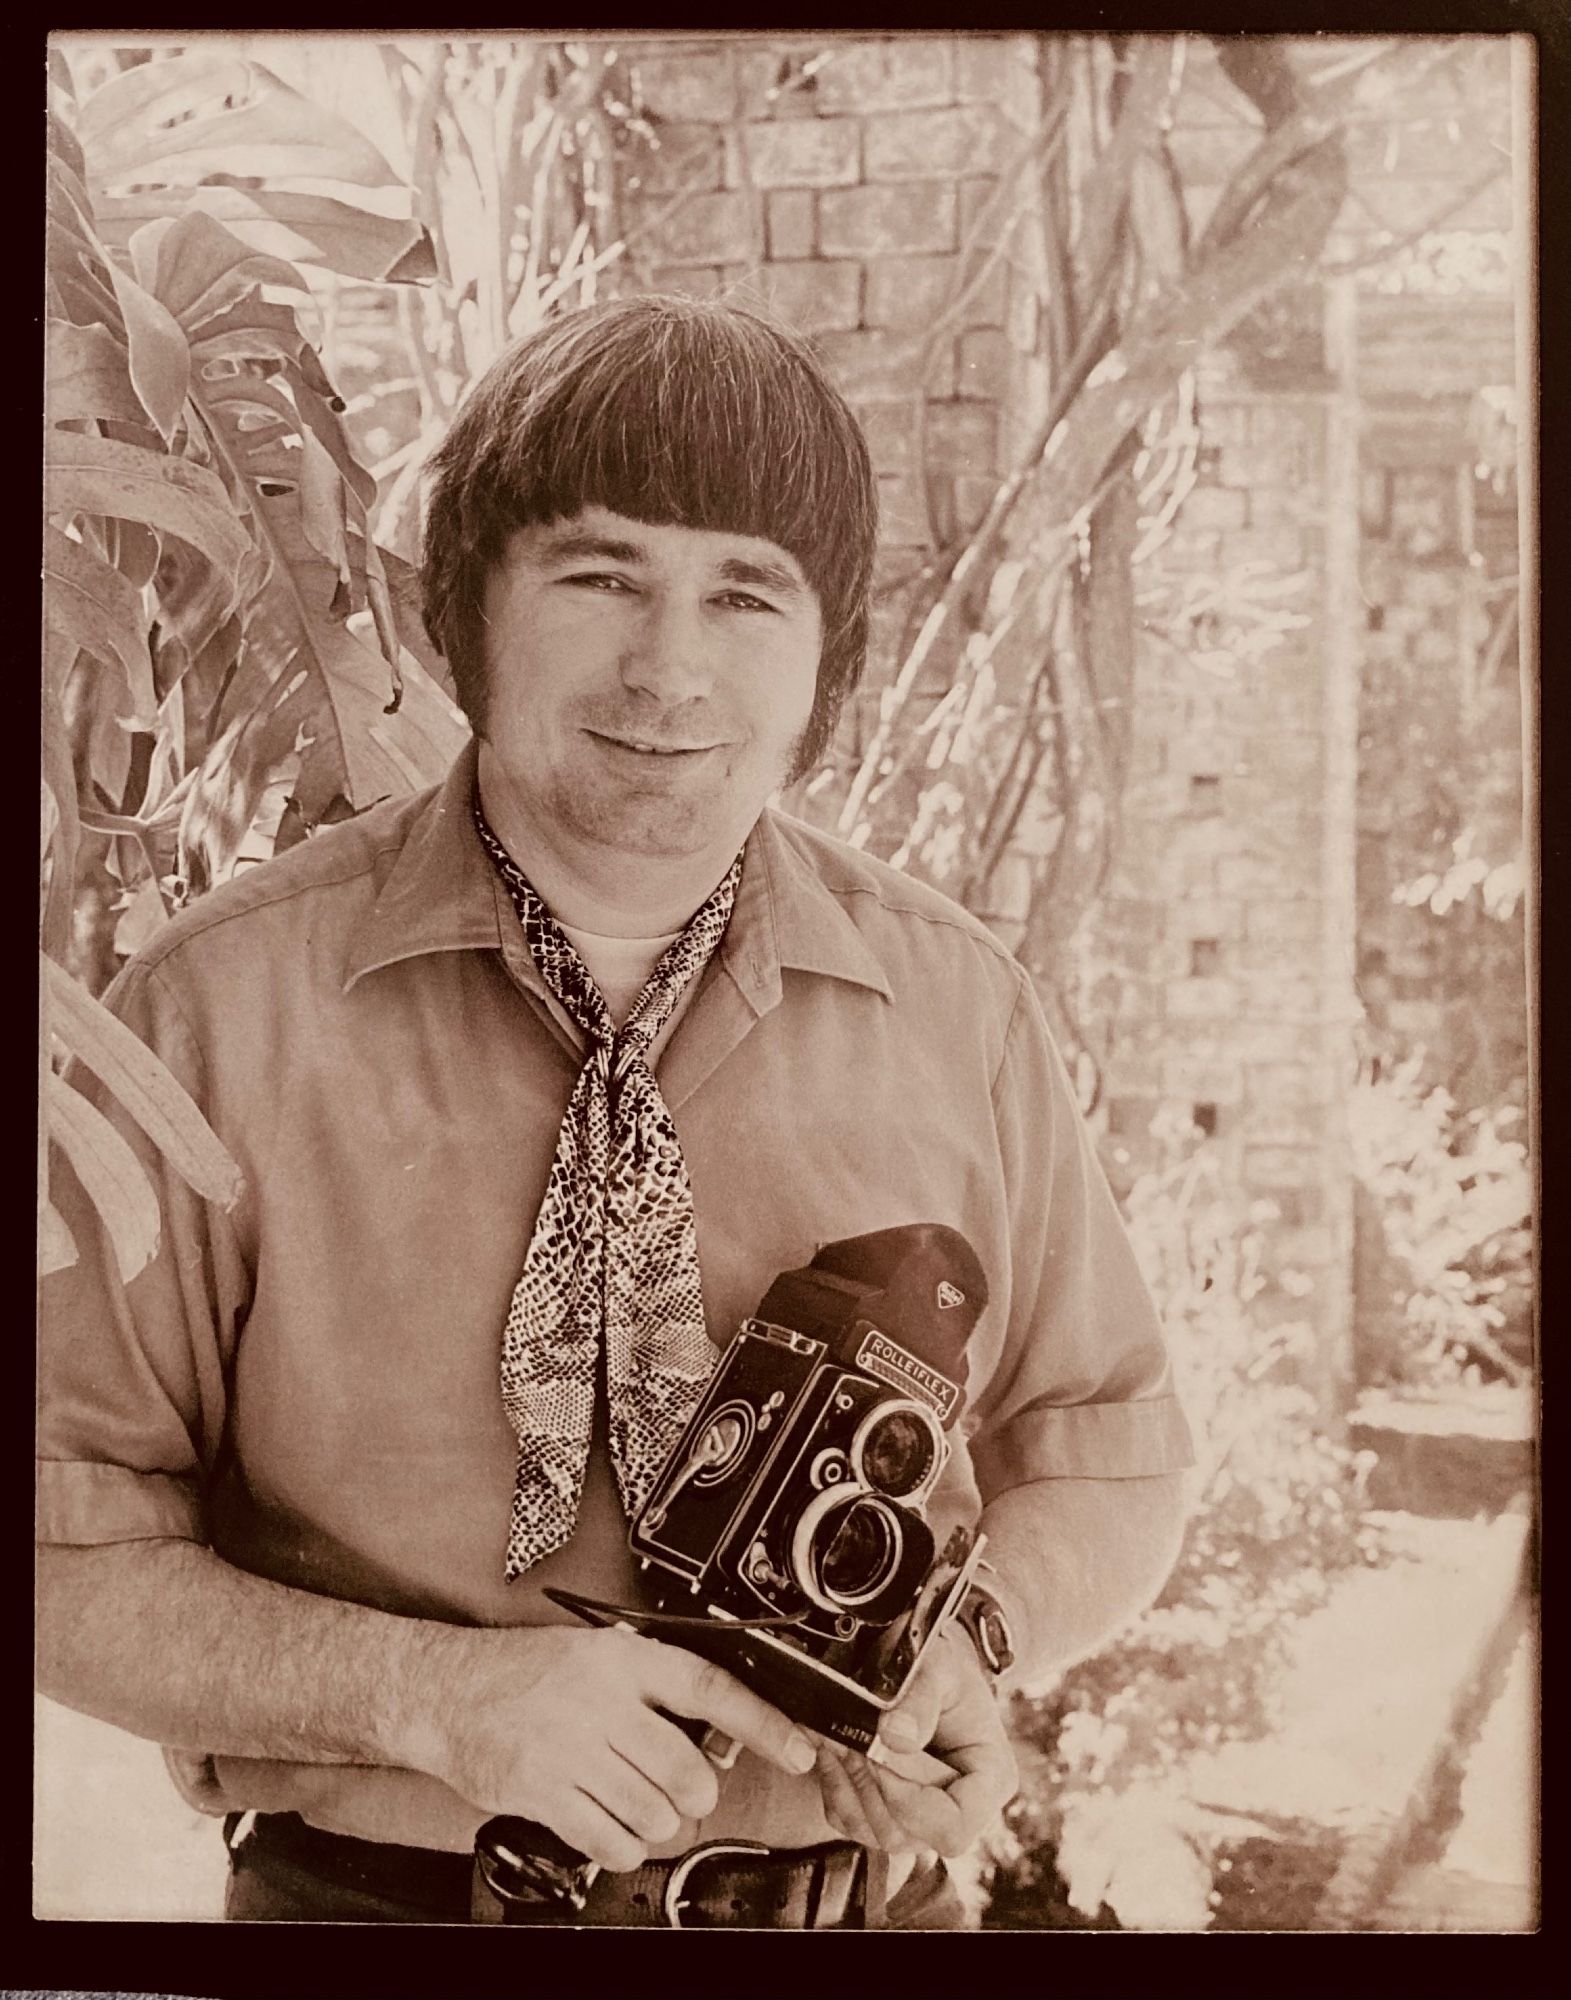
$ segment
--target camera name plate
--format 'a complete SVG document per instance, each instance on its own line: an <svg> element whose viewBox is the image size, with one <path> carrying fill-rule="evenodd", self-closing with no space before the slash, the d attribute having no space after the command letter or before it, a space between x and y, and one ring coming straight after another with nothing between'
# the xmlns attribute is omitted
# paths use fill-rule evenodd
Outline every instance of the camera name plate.
<svg viewBox="0 0 1571 2000"><path fill-rule="evenodd" d="M856 1354L856 1365L894 1387L907 1390L933 1410L945 1424L954 1412L959 1392L958 1386L875 1327L869 1326Z"/></svg>

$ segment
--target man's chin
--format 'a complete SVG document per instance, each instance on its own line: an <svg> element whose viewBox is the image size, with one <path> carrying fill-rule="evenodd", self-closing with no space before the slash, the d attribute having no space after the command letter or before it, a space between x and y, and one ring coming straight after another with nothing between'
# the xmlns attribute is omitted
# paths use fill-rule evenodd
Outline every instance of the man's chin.
<svg viewBox="0 0 1571 2000"><path fill-rule="evenodd" d="M564 817L565 822L585 843L626 856L630 860L679 863L692 861L709 851L733 851L743 843L748 827L732 837L732 818L699 803L663 795L630 799L588 810L580 800Z"/></svg>

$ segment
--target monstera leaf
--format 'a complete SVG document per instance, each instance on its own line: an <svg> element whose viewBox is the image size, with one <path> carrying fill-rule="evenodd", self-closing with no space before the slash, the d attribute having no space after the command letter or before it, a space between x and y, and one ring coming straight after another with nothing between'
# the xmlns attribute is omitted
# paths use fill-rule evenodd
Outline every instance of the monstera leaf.
<svg viewBox="0 0 1571 2000"><path fill-rule="evenodd" d="M338 398L298 317L309 293L295 258L382 280L421 279L436 268L405 189L369 140L254 63L206 46L127 70L77 109L67 66L53 56L47 286L43 944L56 961L71 950L73 881L89 859L121 887L119 937L145 941L169 911L271 847L282 814L288 837L438 779L465 738L463 718L399 633L412 630L405 576L396 603L368 519L376 483L352 453ZM232 1201L235 1169L172 1075L56 964L46 981L41 1068L48 1127L104 1219L123 1275L141 1268L157 1242L157 1200L122 1134L55 1066L75 1054L203 1194ZM50 1205L40 1178L40 1243L46 1270L75 1256L65 1224Z"/></svg>
<svg viewBox="0 0 1571 2000"><path fill-rule="evenodd" d="M60 1052L90 1068L196 1192L225 1208L232 1208L243 1188L239 1169L175 1079L149 1049L59 965L43 959L46 1024ZM160 1231L157 1198L129 1144L104 1114L63 1076L50 1075L46 1090L47 1124L104 1221L122 1278L130 1280L156 1251ZM63 1218L46 1204L43 1237L45 1271L74 1261L75 1247Z"/></svg>
<svg viewBox="0 0 1571 2000"><path fill-rule="evenodd" d="M261 64L233 52L197 45L169 59L131 69L100 89L83 109L80 131L99 228L106 245L121 254L142 224L177 213L204 212L253 250L352 277L387 282L423 282L436 277L436 257L427 231L413 218L409 192L376 148L355 127L305 98Z"/></svg>

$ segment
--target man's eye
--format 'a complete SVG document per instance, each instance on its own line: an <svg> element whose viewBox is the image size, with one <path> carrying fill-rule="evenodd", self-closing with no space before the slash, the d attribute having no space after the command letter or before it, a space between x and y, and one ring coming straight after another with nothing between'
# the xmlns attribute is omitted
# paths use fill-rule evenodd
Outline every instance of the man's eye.
<svg viewBox="0 0 1571 2000"><path fill-rule="evenodd" d="M625 579L612 573L573 573L563 578L564 582L577 587L608 592L614 595L632 589Z"/></svg>
<svg viewBox="0 0 1571 2000"><path fill-rule="evenodd" d="M772 604L743 591L732 591L723 594L720 601L733 608L749 611L773 612L777 608Z"/></svg>

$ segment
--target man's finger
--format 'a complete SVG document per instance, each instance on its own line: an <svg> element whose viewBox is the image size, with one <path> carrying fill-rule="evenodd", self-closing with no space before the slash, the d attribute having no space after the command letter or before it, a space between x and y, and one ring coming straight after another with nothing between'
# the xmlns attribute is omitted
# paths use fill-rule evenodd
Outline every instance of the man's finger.
<svg viewBox="0 0 1571 2000"><path fill-rule="evenodd" d="M857 1753L841 1753L843 1764L867 1821L875 1835L875 1845L887 1852L897 1852L925 1843L913 1829L910 1800L924 1790L890 1774L881 1774Z"/></svg>
<svg viewBox="0 0 1571 2000"><path fill-rule="evenodd" d="M683 1818L701 1821L714 1811L719 1799L719 1782L714 1768L676 1723L639 1703L630 1712L618 1717L611 1732L611 1746L658 1785Z"/></svg>
<svg viewBox="0 0 1571 2000"><path fill-rule="evenodd" d="M609 1750L580 1780L580 1787L636 1837L651 1844L671 1840L681 1828L682 1818L668 1796L637 1767L615 1750Z"/></svg>
<svg viewBox="0 0 1571 2000"><path fill-rule="evenodd" d="M601 1805L581 1791L576 1790L568 1795L550 1821L552 1829L579 1852L612 1872L628 1872L641 1866L648 1854L647 1845L635 1836Z"/></svg>
<svg viewBox="0 0 1571 2000"><path fill-rule="evenodd" d="M831 1746L823 1742L819 1748L817 1765L823 1809L829 1824L843 1837L868 1847L877 1846L874 1831L868 1823L856 1793L844 1768Z"/></svg>
<svg viewBox="0 0 1571 2000"><path fill-rule="evenodd" d="M711 1723L786 1773L801 1775L814 1768L815 1752L810 1740L780 1711L756 1695L722 1668L663 1642L650 1642L660 1648L653 1695L659 1705L675 1713Z"/></svg>
<svg viewBox="0 0 1571 2000"><path fill-rule="evenodd" d="M924 1657L900 1703L880 1720L878 1735L893 1751L924 1750L934 1737L941 1715L957 1694L956 1656L947 1638L935 1644Z"/></svg>

